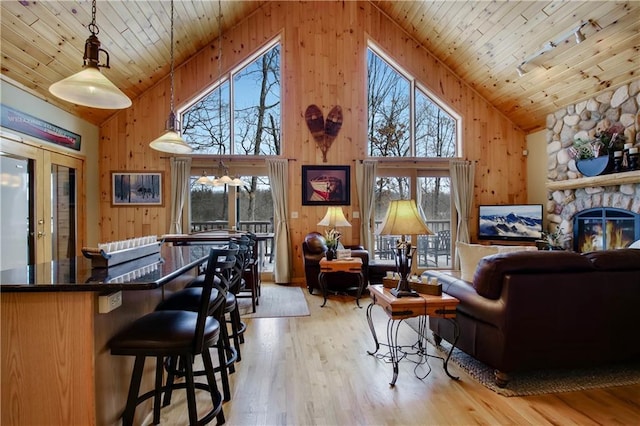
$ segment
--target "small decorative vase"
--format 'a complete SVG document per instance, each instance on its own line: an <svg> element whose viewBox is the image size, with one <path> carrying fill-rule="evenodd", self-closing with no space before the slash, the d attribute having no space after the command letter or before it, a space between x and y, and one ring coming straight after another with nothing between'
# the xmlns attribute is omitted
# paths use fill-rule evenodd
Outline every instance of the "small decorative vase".
<svg viewBox="0 0 640 426"><path fill-rule="evenodd" d="M600 175L605 174L609 171L611 164L611 157L607 155L602 156L590 159L584 159L576 161L576 167L580 173L584 176L589 177L599 176Z"/></svg>
<svg viewBox="0 0 640 426"><path fill-rule="evenodd" d="M334 260L336 257L336 250L333 248L328 248L327 252L326 253L326 257L328 261Z"/></svg>

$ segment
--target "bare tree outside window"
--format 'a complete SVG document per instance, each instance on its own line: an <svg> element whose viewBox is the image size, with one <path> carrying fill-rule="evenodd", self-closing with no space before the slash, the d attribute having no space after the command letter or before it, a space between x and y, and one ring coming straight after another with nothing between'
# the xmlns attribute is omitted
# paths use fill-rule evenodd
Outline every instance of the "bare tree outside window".
<svg viewBox="0 0 640 426"><path fill-rule="evenodd" d="M370 47L368 51L368 151L370 156L392 158L412 157L418 160L422 158L451 158L456 156L458 122L445 109L441 107L412 79L404 75L398 66L393 66ZM442 240L448 238L450 243L451 215L451 198L450 177L442 175L442 169L429 176L428 163L422 164L417 161L412 164L407 163L407 168L416 169L411 175L421 177L408 177L407 171L400 171L397 176L377 176L374 196L376 225L381 223L391 200L411 199L411 187L415 186L418 200L428 226L437 235L433 236L418 235L418 243L422 254L419 260L420 266L450 266L450 257L445 254L450 244L441 244ZM392 252L389 238L377 236L375 259L389 259ZM435 249L445 246L444 251Z"/></svg>
<svg viewBox="0 0 640 426"><path fill-rule="evenodd" d="M281 80L280 76L281 48L278 40L262 54L222 78L218 85L212 88L194 103L182 112L182 137L194 148L193 155L273 156L279 155L281 150ZM228 187L218 188L193 184L191 194L191 222L200 222L208 220L228 221ZM259 176L244 176L245 186L238 187L239 197L247 201L243 215L250 217L260 216L259 211L273 209L271 197L258 196L261 185ZM268 203L270 206L258 206L259 202ZM215 170L213 163L211 169Z"/></svg>

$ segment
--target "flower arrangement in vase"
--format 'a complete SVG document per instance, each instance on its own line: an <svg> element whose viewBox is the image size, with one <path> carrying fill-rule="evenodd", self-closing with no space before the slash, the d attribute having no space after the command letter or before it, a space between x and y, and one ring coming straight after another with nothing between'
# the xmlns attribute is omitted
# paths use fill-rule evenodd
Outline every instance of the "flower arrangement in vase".
<svg viewBox="0 0 640 426"><path fill-rule="evenodd" d="M546 250L564 250L566 243L571 239L571 235L565 234L561 227L557 224L555 231L551 232L542 232L542 237L539 241L538 248Z"/></svg>
<svg viewBox="0 0 640 426"><path fill-rule="evenodd" d="M615 151L622 151L626 139L624 135L624 128L618 124L610 127L606 130L596 132L593 139L585 140L577 138L569 149L569 152L575 160L577 169L585 176L595 176L609 172L613 157Z"/></svg>
<svg viewBox="0 0 640 426"><path fill-rule="evenodd" d="M340 232L335 229L331 229L326 231L325 232L325 240L327 247L327 252L326 254L327 260L332 260L336 258L336 252L338 248L340 239L342 235Z"/></svg>

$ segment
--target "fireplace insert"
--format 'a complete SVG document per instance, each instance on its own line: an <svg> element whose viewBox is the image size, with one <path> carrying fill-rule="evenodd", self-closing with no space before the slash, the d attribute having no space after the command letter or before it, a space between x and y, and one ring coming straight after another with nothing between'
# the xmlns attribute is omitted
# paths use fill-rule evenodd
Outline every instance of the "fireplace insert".
<svg viewBox="0 0 640 426"><path fill-rule="evenodd" d="M640 215L628 210L613 208L592 208L581 212L575 215L573 222L574 233L573 237L574 245L574 250L578 252L588 252L602 250L625 248L640 238Z"/></svg>

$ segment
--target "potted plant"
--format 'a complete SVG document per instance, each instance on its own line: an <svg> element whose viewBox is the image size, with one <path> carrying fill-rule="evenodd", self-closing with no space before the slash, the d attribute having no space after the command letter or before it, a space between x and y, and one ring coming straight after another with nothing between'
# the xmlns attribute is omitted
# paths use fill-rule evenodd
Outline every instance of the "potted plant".
<svg viewBox="0 0 640 426"><path fill-rule="evenodd" d="M564 232L558 224L554 232L547 232L543 231L541 240L538 240L536 245L539 250L565 250L565 246L567 242L571 239L570 235L564 233Z"/></svg>
<svg viewBox="0 0 640 426"><path fill-rule="evenodd" d="M332 260L336 258L336 252L339 245L339 241L342 236L340 232L335 229L331 229L326 231L325 232L325 240L327 247L327 251L326 256L327 260Z"/></svg>
<svg viewBox="0 0 640 426"><path fill-rule="evenodd" d="M625 142L624 129L621 125L615 125L610 127L606 130L595 133L594 138L589 140L576 139L569 151L576 161L576 168L585 176L595 176L607 173L611 168L614 151L622 151Z"/></svg>

